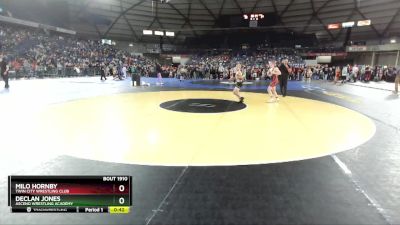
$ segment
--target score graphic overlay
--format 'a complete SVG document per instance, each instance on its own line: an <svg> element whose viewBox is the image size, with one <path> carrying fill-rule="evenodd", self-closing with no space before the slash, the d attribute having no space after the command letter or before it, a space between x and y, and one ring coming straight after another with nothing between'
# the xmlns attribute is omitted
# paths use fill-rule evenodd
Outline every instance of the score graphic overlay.
<svg viewBox="0 0 400 225"><path fill-rule="evenodd" d="M8 205L13 213L118 213L129 213L129 208L132 204L132 176L8 176Z"/></svg>

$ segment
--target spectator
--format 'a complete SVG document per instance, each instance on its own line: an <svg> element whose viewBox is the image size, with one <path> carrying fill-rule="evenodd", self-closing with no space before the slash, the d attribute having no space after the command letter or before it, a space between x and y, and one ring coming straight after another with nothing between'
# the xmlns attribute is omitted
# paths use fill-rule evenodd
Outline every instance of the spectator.
<svg viewBox="0 0 400 225"><path fill-rule="evenodd" d="M0 56L0 66L1 76L3 80L5 83L5 88L8 89L9 87L9 66L7 60L7 58L1 55Z"/></svg>
<svg viewBox="0 0 400 225"><path fill-rule="evenodd" d="M344 81L348 80L349 72L348 74L349 65L346 66L345 65L342 69L342 71L341 78L343 84L344 82Z"/></svg>
<svg viewBox="0 0 400 225"><path fill-rule="evenodd" d="M395 89L394 93L397 94L399 93L400 77L400 67L399 65L396 72L395 83Z"/></svg>

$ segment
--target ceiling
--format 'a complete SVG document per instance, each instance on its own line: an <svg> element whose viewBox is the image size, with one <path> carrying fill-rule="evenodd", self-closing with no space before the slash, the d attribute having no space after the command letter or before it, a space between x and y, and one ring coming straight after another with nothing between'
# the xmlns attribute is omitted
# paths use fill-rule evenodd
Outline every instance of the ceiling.
<svg viewBox="0 0 400 225"><path fill-rule="evenodd" d="M372 19L372 25L367 27L357 27L352 30L352 39L374 39L387 37L400 36L400 0L170 0L167 4L159 1L143 0L69 0L71 27L82 34L103 37L128 40L136 42L152 41L152 37L142 35L142 29L158 29L175 31L176 36L168 39L169 43L178 43L188 37L198 37L218 28L215 21L222 15L239 15L245 13L269 13L274 12L280 16L280 22L271 29L288 29L301 33L315 33L319 39L331 41L344 39L346 33L345 29L335 30L326 30L327 24L331 23Z"/></svg>

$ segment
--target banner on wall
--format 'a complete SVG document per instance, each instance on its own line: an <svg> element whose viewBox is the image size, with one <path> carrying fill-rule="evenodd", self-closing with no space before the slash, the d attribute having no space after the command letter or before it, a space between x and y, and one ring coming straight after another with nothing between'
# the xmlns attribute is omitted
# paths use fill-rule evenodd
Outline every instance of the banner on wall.
<svg viewBox="0 0 400 225"><path fill-rule="evenodd" d="M320 64L328 64L332 62L332 56L318 56L317 59L317 63Z"/></svg>
<svg viewBox="0 0 400 225"><path fill-rule="evenodd" d="M313 60L305 60L306 67L307 66L314 66L318 65L317 59Z"/></svg>
<svg viewBox="0 0 400 225"><path fill-rule="evenodd" d="M356 52L367 51L367 46L349 46L348 49L349 52Z"/></svg>

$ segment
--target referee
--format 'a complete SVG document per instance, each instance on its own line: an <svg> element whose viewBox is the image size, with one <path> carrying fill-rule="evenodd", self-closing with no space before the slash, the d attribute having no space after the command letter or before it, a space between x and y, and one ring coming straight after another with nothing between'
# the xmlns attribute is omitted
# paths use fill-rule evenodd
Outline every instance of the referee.
<svg viewBox="0 0 400 225"><path fill-rule="evenodd" d="M289 65L288 64L288 59L283 59L281 64L279 68L279 69L281 72L281 76L279 76L280 90L281 93L283 97L285 97L287 93L287 87L289 74L291 73L291 69Z"/></svg>

